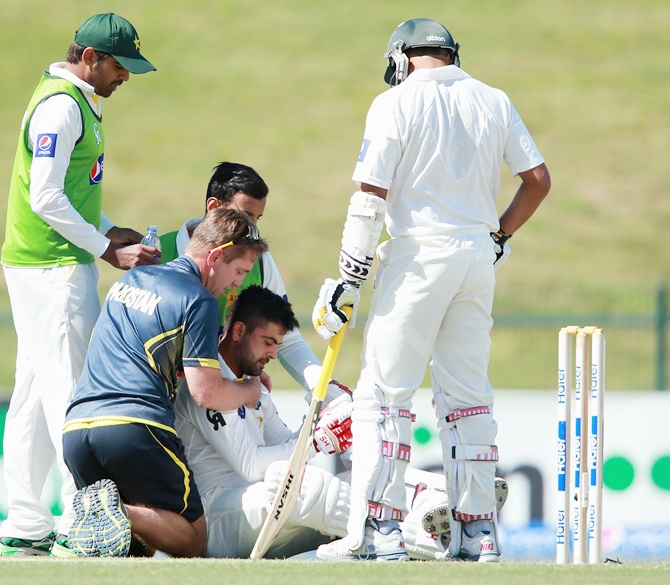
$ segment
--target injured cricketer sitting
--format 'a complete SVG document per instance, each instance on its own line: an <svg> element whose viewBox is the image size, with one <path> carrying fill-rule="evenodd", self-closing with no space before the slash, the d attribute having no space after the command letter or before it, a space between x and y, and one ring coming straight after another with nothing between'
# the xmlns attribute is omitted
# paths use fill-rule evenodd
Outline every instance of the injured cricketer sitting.
<svg viewBox="0 0 670 585"><path fill-rule="evenodd" d="M183 388L178 392L175 407L176 429L184 444L188 460L201 494L208 527L205 557L249 557L284 475L285 468L294 446L297 434L291 431L280 418L269 392L264 391L257 409L241 408L234 411L220 412L200 408ZM241 292L231 309L225 334L219 346L221 375L232 379L247 375L258 376L270 359L275 359L284 333L296 324L290 304L267 289L254 286ZM305 552L346 534L350 505L351 485L347 473L335 475L315 465L308 465L304 474L298 500L285 525L266 554L266 558L285 558ZM449 507L444 476L409 468L404 493L410 511L402 525L409 555L418 559L432 559L444 553L448 524L438 523L427 531L422 526L426 518L438 516ZM328 433L329 454L343 451L349 447L352 401L344 394L322 410L315 437ZM323 451L324 441L316 440L314 445Z"/></svg>

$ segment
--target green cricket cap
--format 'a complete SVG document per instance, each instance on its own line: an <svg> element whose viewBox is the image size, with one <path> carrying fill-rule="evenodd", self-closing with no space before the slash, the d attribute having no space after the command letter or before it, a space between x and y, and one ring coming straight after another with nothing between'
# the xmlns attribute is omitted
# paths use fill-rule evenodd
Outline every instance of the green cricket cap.
<svg viewBox="0 0 670 585"><path fill-rule="evenodd" d="M157 70L154 66L140 54L140 40L136 30L129 21L113 13L105 13L92 16L79 26L75 34L75 43L85 47L91 47L98 51L110 54L126 69L131 73L140 74Z"/></svg>

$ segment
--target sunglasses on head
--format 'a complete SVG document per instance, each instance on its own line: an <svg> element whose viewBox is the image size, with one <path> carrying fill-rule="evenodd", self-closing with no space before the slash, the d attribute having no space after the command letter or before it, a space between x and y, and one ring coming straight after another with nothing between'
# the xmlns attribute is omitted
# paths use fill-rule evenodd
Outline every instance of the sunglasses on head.
<svg viewBox="0 0 670 585"><path fill-rule="evenodd" d="M217 251L215 250L223 249L237 245L245 240L249 240L255 242L260 241L260 237L258 228L254 225L249 225L248 232L244 235L221 245L215 247L210 250L210 252Z"/></svg>

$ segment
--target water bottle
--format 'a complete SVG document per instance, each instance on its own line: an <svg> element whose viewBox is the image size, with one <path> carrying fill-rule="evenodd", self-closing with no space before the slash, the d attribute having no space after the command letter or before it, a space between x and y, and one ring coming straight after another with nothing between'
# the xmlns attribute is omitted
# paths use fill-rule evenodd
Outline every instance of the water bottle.
<svg viewBox="0 0 670 585"><path fill-rule="evenodd" d="M158 235L158 230L157 226L152 224L148 226L147 231L141 242L143 245L152 246L161 251L161 244L160 239ZM159 258L158 255L154 257Z"/></svg>

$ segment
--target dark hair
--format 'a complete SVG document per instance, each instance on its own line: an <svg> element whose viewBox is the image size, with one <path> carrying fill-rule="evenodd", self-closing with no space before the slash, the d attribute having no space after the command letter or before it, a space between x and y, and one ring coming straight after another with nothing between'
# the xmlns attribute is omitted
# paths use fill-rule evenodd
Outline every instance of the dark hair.
<svg viewBox="0 0 670 585"><path fill-rule="evenodd" d="M275 323L281 326L285 333L299 327L299 323L288 300L266 288L256 285L251 285L241 291L227 314L226 325L226 330L237 322L243 322L250 333L258 327L266 325L268 322Z"/></svg>
<svg viewBox="0 0 670 585"><path fill-rule="evenodd" d="M453 49L445 47L429 46L420 46L418 47L410 47L404 51L408 57L415 56L421 56L425 55L434 57L447 59L448 57L456 55Z"/></svg>
<svg viewBox="0 0 670 585"><path fill-rule="evenodd" d="M269 190L267 184L253 168L242 164L229 162L221 162L214 169L214 173L209 182L207 189L206 198L215 197L224 205L228 204L233 196L239 192L243 192L258 200L261 200L267 197Z"/></svg>
<svg viewBox="0 0 670 585"><path fill-rule="evenodd" d="M66 61L71 64L77 64L81 61L83 57L83 52L87 48L76 43L72 43L69 48L66 57ZM102 61L106 59L111 56L111 54L96 50L96 55L98 56L98 60Z"/></svg>

